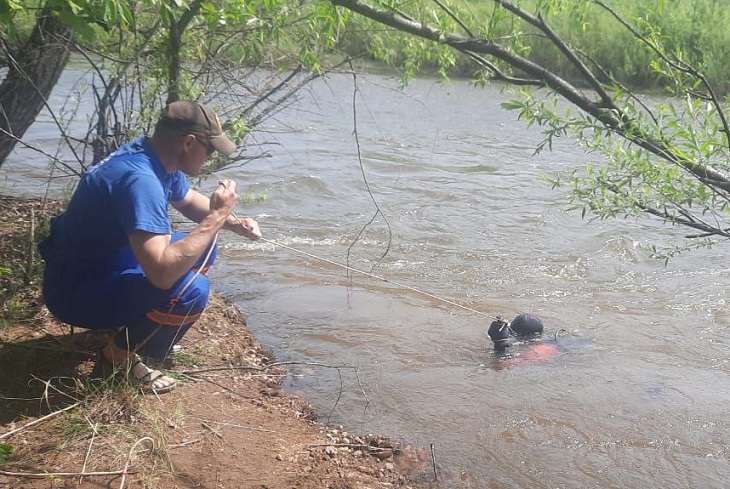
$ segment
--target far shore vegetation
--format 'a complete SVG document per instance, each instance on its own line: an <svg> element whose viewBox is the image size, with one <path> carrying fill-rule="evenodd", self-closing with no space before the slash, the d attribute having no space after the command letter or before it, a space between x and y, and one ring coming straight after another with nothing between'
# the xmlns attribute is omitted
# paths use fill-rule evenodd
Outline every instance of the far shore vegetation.
<svg viewBox="0 0 730 489"><path fill-rule="evenodd" d="M606 3L626 18L643 18L653 32L660 32L668 49L676 53L689 64L701 67L718 92L726 95L730 90L730 29L730 11L726 2L719 0L616 0ZM590 64L595 64L618 79L625 81L630 88L650 91L659 90L667 84L666 78L657 73L646 50L626 28L605 12L597 9L586 9L581 18L561 13L548 19L554 30L578 52L590 53ZM356 17L350 20L348 30L339 47L351 55L363 55L383 59L397 65L401 63L410 45L404 41L404 34L393 31L389 32L383 27L363 17ZM569 80L574 69L563 56L559 56L553 43L540 34L525 31L522 48L529 58ZM459 0L455 9L475 19L492 19L496 5L480 0ZM477 67L464 56L457 56L454 65L445 74L452 77L463 76L472 78ZM514 17L506 16L490 28L495 39L513 32ZM525 7L541 0L515 2ZM438 69L436 63L420 69Z"/></svg>
<svg viewBox="0 0 730 489"><path fill-rule="evenodd" d="M647 29L660 34L666 47L689 64L701 68L719 94L726 95L730 92L730 41L730 10L724 0L613 0L606 3L624 18L645 20ZM547 20L554 30L579 53L591 53L586 62L612 74L613 78L623 80L630 89L643 91L661 91L668 83L666 77L658 72L651 62L651 55L626 28L604 11L586 8L578 17L563 10ZM361 16L351 16L334 50L324 55L334 58L349 56L361 62L382 62L408 70L409 66L403 66L410 49L423 49L412 42L412 37ZM554 44L543 35L525 30L518 46L527 57L565 78L571 79L574 69L563 56L559 55ZM492 25L486 26L498 42L513 34L516 21L513 16L495 16L495 3L480 0L454 0L452 10L473 19L484 19ZM451 53L451 67L444 70L438 57L444 54L435 48L432 57L420 55L419 66L412 68L422 74L435 73L454 78L473 78L480 68L465 56ZM101 51L107 45L111 56L119 41L115 33L110 33L106 43L104 29L95 25ZM243 45L236 49L229 50L227 55L232 63L247 58L240 54L248 49ZM18 28L30 30L35 20L30 16L18 22ZM515 1L526 10L544 0ZM296 50L296 46L286 45L281 48ZM291 39L282 39L283 43L291 44Z"/></svg>

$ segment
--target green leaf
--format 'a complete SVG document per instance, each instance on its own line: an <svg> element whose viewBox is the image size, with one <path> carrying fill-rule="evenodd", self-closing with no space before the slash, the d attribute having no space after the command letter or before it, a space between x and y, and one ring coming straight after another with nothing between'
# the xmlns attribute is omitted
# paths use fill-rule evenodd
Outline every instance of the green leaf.
<svg viewBox="0 0 730 489"><path fill-rule="evenodd" d="M18 2L13 0L0 0L0 14L6 14L11 11L15 11L20 10L24 7Z"/></svg>
<svg viewBox="0 0 730 489"><path fill-rule="evenodd" d="M7 462L11 453L12 453L13 449L12 445L8 444L0 444L0 465L1 465Z"/></svg>
<svg viewBox="0 0 730 489"><path fill-rule="evenodd" d="M523 103L515 101L511 101L507 102L502 102L501 107L507 110L515 110L524 108L525 106Z"/></svg>

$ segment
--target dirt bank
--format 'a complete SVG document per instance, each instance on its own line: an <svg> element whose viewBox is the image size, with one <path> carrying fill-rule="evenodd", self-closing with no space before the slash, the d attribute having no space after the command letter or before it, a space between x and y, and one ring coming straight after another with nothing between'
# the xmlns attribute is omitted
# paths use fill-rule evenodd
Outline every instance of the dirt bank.
<svg viewBox="0 0 730 489"><path fill-rule="evenodd" d="M0 296L3 322L0 327L0 488L103 487L146 488L339 488L435 487L429 456L419 449L394 443L386 437L348 432L347 428L321 425L308 405L280 390L280 382L288 373L250 334L241 311L220 297L214 297L205 313L183 340L184 350L165 366L181 383L172 393L159 396L144 395L96 361L101 334L71 328L54 320L41 305L38 280L33 278L39 263L27 253L30 244L42 231L43 215L59 210L58 202L45 207L40 201L0 197Z"/></svg>

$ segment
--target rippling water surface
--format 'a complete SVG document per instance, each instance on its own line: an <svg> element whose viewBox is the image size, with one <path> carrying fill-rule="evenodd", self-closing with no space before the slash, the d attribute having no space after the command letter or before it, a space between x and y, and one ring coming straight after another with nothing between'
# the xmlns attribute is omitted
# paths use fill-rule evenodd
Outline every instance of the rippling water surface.
<svg viewBox="0 0 730 489"><path fill-rule="evenodd" d="M581 167L591 159L566 141L538 158L531 155L541 135L499 107L507 97L496 88L478 89L457 81L445 84L421 78L401 92L396 79L375 75L358 76L353 115L353 77L336 75L317 83L254 137L273 155L224 174L239 181L239 190L267 196L265 201L241 206L239 214L256 216L269 242L253 243L227 235L215 277L218 291L232 297L246 313L252 331L283 360L302 362L287 387L312 402L324 419L346 424L353 431L386 433L396 439L434 448L445 487L726 487L730 475L728 423L730 384L728 366L727 245L677 258L667 266L648 257L644 245L671 243L682 231L643 221L588 222L565 212L565 194L542 183L538 176ZM544 318L552 342L558 332L558 355L529 361L528 344L517 348L518 356L507 362L496 358L484 334L493 315L512 316L530 311ZM38 158L19 150L1 172L5 192L42 193L47 169ZM46 149L56 147L43 117L30 134ZM203 182L202 191L210 192L216 181ZM311 365L315 363L346 367L339 370Z"/></svg>

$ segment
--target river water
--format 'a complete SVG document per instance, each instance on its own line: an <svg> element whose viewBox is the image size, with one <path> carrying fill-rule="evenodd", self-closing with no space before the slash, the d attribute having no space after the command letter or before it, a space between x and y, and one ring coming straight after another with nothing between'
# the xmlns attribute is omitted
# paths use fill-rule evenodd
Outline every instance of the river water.
<svg viewBox="0 0 730 489"><path fill-rule="evenodd" d="M345 425L352 431L382 433L433 452L443 487L505 488L510 487L684 487L721 488L730 474L728 340L730 275L724 245L674 258L668 265L649 257L645 245L677 243L683 231L642 220L591 222L565 210L566 191L549 187L538 178L581 167L593 159L565 140L547 154L531 155L541 134L499 107L509 97L494 87L479 90L463 82L420 79L401 92L394 77L360 74L356 87L351 76L334 75L313 84L298 101L265 125L252 139L272 155L219 175L239 181L239 192L267 196L264 200L240 206L237 214L257 217L268 242L253 243L226 234L214 278L217 289L242 308L255 335L283 361L300 362L286 387L312 403L323 420ZM545 343L557 344L557 354L530 360L529 345L516 346L513 359L499 359L485 335L492 316L512 318L523 311L540 315L546 324ZM46 163L26 150L18 150L0 172L0 190L6 193L39 194L45 190ZM48 116L42 116L27 136L49 151L56 147ZM200 184L206 194L215 186L216 177ZM51 187L57 196L65 184L60 180ZM59 93L72 82L67 74Z"/></svg>

